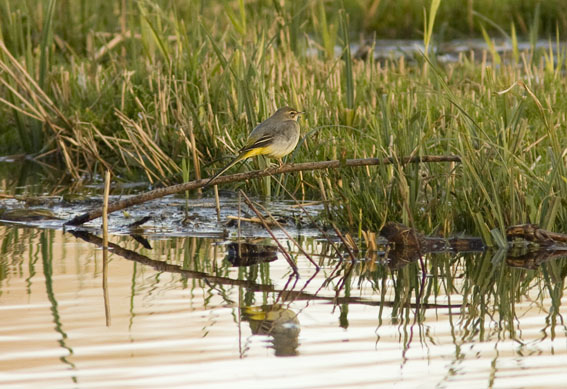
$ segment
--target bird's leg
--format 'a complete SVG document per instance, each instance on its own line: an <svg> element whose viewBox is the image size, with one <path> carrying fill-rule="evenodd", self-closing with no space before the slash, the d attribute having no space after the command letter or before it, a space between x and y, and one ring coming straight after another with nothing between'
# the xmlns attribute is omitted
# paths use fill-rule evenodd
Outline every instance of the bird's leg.
<svg viewBox="0 0 567 389"><path fill-rule="evenodd" d="M267 164L266 163L266 168L273 169L281 168L283 165L283 161L281 158L277 158L278 162L277 163L271 162L273 161L269 158L266 158Z"/></svg>

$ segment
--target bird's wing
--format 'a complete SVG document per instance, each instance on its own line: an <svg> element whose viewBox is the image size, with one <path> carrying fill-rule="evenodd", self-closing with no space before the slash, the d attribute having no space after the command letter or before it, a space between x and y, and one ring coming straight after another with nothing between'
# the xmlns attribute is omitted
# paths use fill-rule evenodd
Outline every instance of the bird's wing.
<svg viewBox="0 0 567 389"><path fill-rule="evenodd" d="M265 134L255 139L249 138L246 145L239 151L242 152L250 150L257 148L265 147L273 143L274 135L275 134L265 133Z"/></svg>

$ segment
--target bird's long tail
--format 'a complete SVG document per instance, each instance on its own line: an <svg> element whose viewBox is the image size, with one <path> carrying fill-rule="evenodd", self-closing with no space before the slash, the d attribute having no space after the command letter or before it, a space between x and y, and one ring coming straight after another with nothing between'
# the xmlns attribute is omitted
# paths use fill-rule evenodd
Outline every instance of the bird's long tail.
<svg viewBox="0 0 567 389"><path fill-rule="evenodd" d="M203 187L204 188L208 186L218 177L224 173L233 166L240 161L255 155L261 154L261 150L257 148L249 150L244 150L228 164L212 177Z"/></svg>

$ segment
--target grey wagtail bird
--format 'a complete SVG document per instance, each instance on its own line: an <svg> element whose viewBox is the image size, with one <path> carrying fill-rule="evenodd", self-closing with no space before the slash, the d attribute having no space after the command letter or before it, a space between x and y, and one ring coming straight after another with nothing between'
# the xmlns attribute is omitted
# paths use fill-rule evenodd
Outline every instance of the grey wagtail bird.
<svg viewBox="0 0 567 389"><path fill-rule="evenodd" d="M204 187L208 186L214 180L233 166L238 162L254 156L261 155L280 159L294 150L298 142L300 134L300 127L297 120L302 112L290 107L286 106L279 109L270 117L255 127L248 137L245 145L239 151L238 155L227 165L217 173L206 183Z"/></svg>

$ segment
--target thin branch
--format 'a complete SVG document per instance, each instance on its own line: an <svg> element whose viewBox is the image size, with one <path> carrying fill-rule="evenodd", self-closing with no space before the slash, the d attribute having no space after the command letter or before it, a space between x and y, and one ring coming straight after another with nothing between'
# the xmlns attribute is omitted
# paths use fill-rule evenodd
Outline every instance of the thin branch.
<svg viewBox="0 0 567 389"><path fill-rule="evenodd" d="M245 202L248 206L257 216L260 219L263 226L277 244L289 265L291 266L293 270L295 275L299 275L299 273L296 265L288 252L285 248L279 241L275 235L269 227L265 220L261 214L252 203L248 196L241 189L239 193L243 196Z"/></svg>
<svg viewBox="0 0 567 389"><path fill-rule="evenodd" d="M249 180L277 174L328 169L334 169L346 167L355 167L379 165L388 165L396 163L397 159L390 157L385 158L377 158L351 159L343 161L336 160L282 165L284 166L218 177L215 181L216 185ZM205 179L197 180L153 190L139 195L130 197L110 204L107 211L110 213L149 201L169 195L203 187L208 183L209 179ZM401 164L428 162L460 162L461 158L456 155L448 155L446 156L421 156L404 158L400 160ZM65 225L77 226L102 216L102 208L99 207L81 215L77 216L65 223Z"/></svg>

